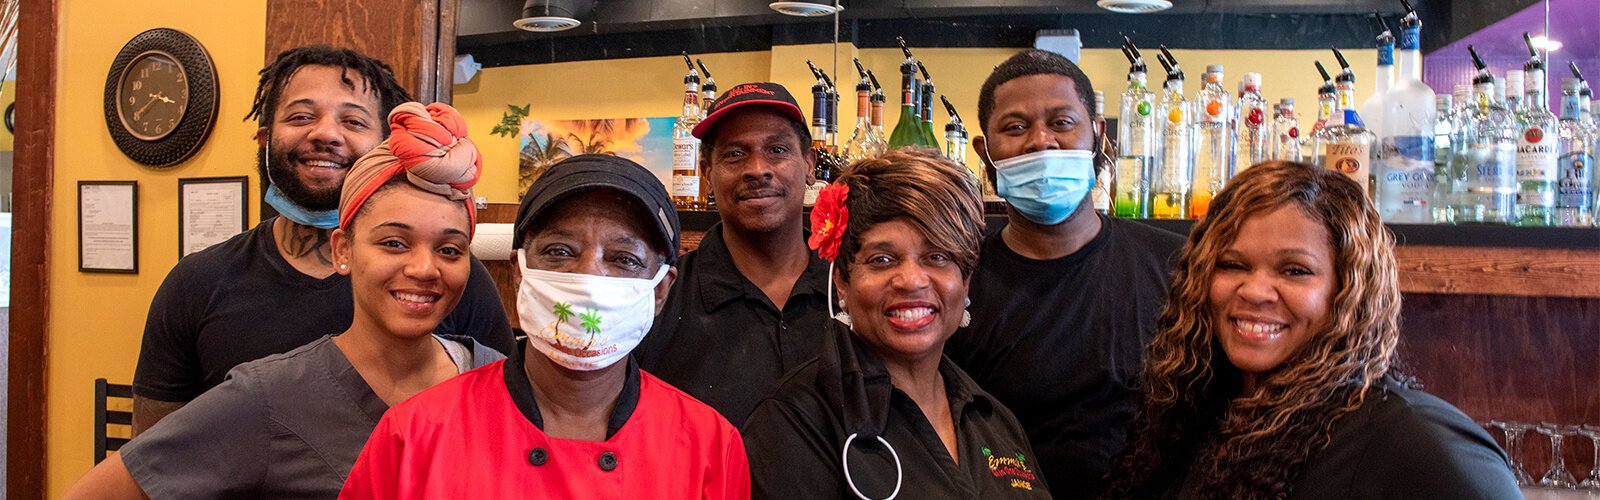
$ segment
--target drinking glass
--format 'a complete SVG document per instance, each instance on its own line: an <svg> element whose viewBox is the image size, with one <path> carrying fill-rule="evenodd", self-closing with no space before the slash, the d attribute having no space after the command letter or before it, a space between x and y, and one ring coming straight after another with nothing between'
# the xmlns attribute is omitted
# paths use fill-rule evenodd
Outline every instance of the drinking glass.
<svg viewBox="0 0 1600 500"><path fill-rule="evenodd" d="M1516 422L1498 422L1499 426L1505 432L1506 451L1510 461L1511 471L1519 486L1528 486L1533 484L1531 477L1526 471L1523 465L1522 434L1533 426L1528 424Z"/></svg>
<svg viewBox="0 0 1600 500"><path fill-rule="evenodd" d="M1594 459L1592 468L1588 473L1587 478L1578 485L1581 488L1586 488L1592 490L1600 490L1600 426L1590 425L1585 425L1579 428L1578 433L1584 437L1588 437L1591 441Z"/></svg>
<svg viewBox="0 0 1600 500"><path fill-rule="evenodd" d="M1535 428L1538 433L1548 436L1551 442L1551 462L1548 470L1540 480L1538 484L1545 487L1571 489L1576 487L1576 480L1567 469L1562 452L1563 438L1568 434L1565 428L1549 422L1542 422Z"/></svg>

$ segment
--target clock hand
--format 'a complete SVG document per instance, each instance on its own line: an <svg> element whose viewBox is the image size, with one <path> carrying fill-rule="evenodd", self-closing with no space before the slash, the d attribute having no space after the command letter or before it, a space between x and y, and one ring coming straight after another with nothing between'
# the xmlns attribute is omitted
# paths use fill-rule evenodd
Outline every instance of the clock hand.
<svg viewBox="0 0 1600 500"><path fill-rule="evenodd" d="M164 97L164 93L152 93L149 97L168 103L174 103L175 101L165 96Z"/></svg>
<svg viewBox="0 0 1600 500"><path fill-rule="evenodd" d="M139 120L142 115L153 103L157 102L158 99L154 99L158 95L156 94L150 94L152 99L142 106L131 115L134 120Z"/></svg>

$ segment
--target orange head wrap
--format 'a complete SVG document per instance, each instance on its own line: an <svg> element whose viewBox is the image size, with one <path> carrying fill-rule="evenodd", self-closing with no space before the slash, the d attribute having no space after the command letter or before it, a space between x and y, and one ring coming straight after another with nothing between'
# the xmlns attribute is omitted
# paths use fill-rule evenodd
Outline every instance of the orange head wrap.
<svg viewBox="0 0 1600 500"><path fill-rule="evenodd" d="M369 198L389 180L403 172L410 183L421 190L443 196L453 201L464 201L469 218L469 234L476 225L475 208L471 189L478 180L482 170L480 153L469 138L465 121L453 107L440 103L424 105L414 102L405 102L389 113L390 135L383 143L357 160L346 177L341 191L339 227L348 230L355 215Z"/></svg>

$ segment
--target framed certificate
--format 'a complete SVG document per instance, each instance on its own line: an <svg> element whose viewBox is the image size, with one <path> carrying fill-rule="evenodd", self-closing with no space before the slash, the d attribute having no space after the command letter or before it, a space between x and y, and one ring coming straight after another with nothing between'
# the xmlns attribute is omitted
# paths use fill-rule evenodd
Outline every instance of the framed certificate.
<svg viewBox="0 0 1600 500"><path fill-rule="evenodd" d="M137 181L78 181L79 272L96 272L138 274L137 245Z"/></svg>
<svg viewBox="0 0 1600 500"><path fill-rule="evenodd" d="M199 251L230 238L248 229L248 176L197 178L179 179L179 246L180 258Z"/></svg>

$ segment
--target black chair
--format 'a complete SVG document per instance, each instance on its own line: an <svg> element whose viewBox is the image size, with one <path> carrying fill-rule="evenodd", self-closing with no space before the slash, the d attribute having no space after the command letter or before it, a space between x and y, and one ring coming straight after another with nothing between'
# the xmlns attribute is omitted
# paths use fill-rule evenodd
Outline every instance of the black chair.
<svg viewBox="0 0 1600 500"><path fill-rule="evenodd" d="M118 398L128 400L130 408L133 395L131 385L109 384L105 378L95 379L95 454L94 463L98 464L105 459L108 453L119 449L130 440L124 438L108 437L107 430L109 425L115 425L132 426L132 411L108 410L107 398Z"/></svg>

